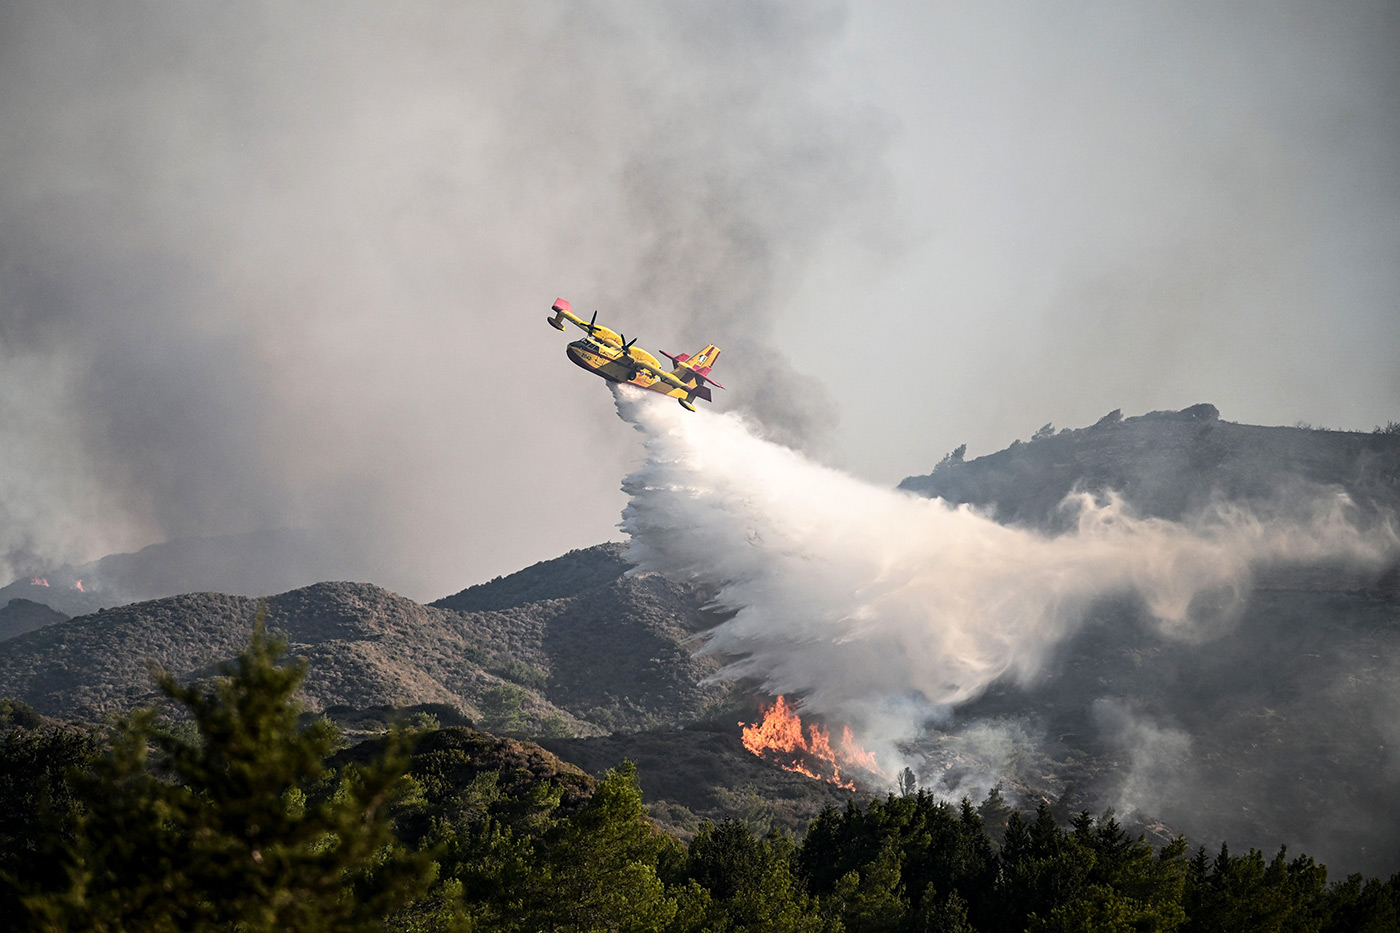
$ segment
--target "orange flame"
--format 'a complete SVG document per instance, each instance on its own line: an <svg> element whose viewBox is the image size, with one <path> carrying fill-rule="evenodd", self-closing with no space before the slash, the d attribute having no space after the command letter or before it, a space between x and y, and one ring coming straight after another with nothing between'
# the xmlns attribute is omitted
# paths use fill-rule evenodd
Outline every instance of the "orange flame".
<svg viewBox="0 0 1400 933"><path fill-rule="evenodd" d="M843 727L841 743L833 750L828 730L815 723L804 726L792 705L781 694L771 707L765 708L762 722L754 725L741 723L743 744L752 753L787 770L832 783L849 790L856 790L854 782L841 774L841 767L853 765L858 769L880 775L873 755L863 749L856 743L849 727Z"/></svg>
<svg viewBox="0 0 1400 933"><path fill-rule="evenodd" d="M34 586L49 587L50 585L47 579L42 577L34 577L29 580L29 585Z"/></svg>
<svg viewBox="0 0 1400 933"><path fill-rule="evenodd" d="M73 585L74 589L81 592L85 592L83 584L81 579L75 581Z"/></svg>

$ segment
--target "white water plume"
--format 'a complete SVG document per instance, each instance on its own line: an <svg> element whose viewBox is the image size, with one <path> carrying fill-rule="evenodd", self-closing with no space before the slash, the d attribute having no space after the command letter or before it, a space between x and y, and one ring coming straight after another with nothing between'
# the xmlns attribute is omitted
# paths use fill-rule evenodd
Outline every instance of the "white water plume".
<svg viewBox="0 0 1400 933"><path fill-rule="evenodd" d="M924 722L976 697L1000 677L1028 683L1060 643L1083 626L1093 602L1110 595L1136 593L1165 633L1180 638L1204 639L1226 622L1249 588L1253 569L1275 562L1341 560L1380 565L1397 547L1393 528L1361 533L1347 519L1349 500L1340 495L1313 504L1301 519L1266 519L1225 507L1189 524L1136 516L1121 498L1070 497L1079 519L1070 532L1056 535L1001 525L973 509L873 485L810 461L793 450L765 441L734 415L688 412L652 394L618 388L617 411L645 435L646 461L622 483L630 498L620 526L631 538L629 557L639 568L716 587L715 607L735 614L708 634L705 650L733 659L721 676L752 679L770 693L800 695L805 709L851 723L867 746L887 756L896 742L917 735Z"/></svg>

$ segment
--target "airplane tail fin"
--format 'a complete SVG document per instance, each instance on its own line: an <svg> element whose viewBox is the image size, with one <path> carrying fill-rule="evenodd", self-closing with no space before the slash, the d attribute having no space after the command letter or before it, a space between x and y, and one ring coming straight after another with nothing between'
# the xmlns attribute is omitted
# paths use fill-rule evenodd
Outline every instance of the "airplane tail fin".
<svg viewBox="0 0 1400 933"><path fill-rule="evenodd" d="M716 362L720 354L720 349L713 345L707 345L704 349L689 358L686 362L691 369L697 372L707 372Z"/></svg>
<svg viewBox="0 0 1400 933"><path fill-rule="evenodd" d="M723 390L724 387L708 375L717 361L721 352L719 348L713 345L707 345L706 347L685 361L685 365L698 376L701 384L709 383Z"/></svg>
<svg viewBox="0 0 1400 933"><path fill-rule="evenodd" d="M694 355L683 354L674 355L661 351L674 365L672 372L687 382L693 376L698 386L703 387L708 384L723 389L722 385L708 375L720 354L720 349L713 345L708 345ZM707 388L701 397L709 400Z"/></svg>

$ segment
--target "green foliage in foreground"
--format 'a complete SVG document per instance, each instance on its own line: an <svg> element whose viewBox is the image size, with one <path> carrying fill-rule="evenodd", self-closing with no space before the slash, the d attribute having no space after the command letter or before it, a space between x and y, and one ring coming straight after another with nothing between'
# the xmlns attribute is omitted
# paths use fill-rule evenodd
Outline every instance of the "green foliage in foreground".
<svg viewBox="0 0 1400 933"><path fill-rule="evenodd" d="M1082 814L1062 828L1045 805L1030 818L1010 810L996 793L980 806L950 806L919 791L826 810L812 823L801 845L782 835L758 837L740 820L703 824L688 847L647 821L635 769L627 762L596 782L531 745L459 728L390 737L333 755L340 739L324 720L302 729L294 696L304 671L281 660L282 647L259 629L235 665L212 682L187 688L162 675L161 688L189 712L193 725L165 729L150 710L119 720L103 744L70 729L15 725L0 738L0 912L34 930L415 931L789 931L793 933L977 931L1380 931L1400 928L1400 878L1328 884L1325 869L1306 857L1188 853L1182 840L1158 850L1126 834L1110 815Z"/></svg>
<svg viewBox="0 0 1400 933"><path fill-rule="evenodd" d="M278 664L283 646L266 638L260 623L248 647L225 675L207 684L183 687L165 673L158 678L163 692L189 710L195 729L161 730L152 709L118 720L106 751L70 781L82 806L65 828L70 836L64 859L66 882L23 898L34 928L44 930L378 930L385 914L418 896L430 878L427 859L394 841L389 805L402 790L406 748L386 754L372 764L331 774L323 763L339 739L324 722L304 730L296 725L301 711L292 698L303 676L302 666Z"/></svg>

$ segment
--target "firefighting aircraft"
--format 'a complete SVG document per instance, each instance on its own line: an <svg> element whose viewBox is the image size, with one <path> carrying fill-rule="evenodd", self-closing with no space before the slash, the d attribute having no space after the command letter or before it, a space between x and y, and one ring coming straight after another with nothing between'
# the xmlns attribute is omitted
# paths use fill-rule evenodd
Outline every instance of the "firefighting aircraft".
<svg viewBox="0 0 1400 933"><path fill-rule="evenodd" d="M708 374L722 351L710 344L694 355L661 353L674 364L670 371L663 370L661 363L647 351L633 347L637 338L629 341L624 336L596 323L597 311L588 322L573 314L569 302L560 298L551 306L554 313L547 322L560 331L565 331L564 321L571 322L585 331L587 336L568 345L566 354L575 364L612 382L625 383L652 390L678 399L681 406L693 412L695 398L712 401L710 387L725 388Z"/></svg>

